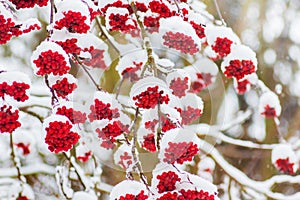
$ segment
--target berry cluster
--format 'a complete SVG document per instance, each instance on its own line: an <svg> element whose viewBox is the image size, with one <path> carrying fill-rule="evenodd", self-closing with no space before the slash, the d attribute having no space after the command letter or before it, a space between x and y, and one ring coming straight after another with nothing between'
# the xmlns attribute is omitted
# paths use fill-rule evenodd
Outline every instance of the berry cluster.
<svg viewBox="0 0 300 200"><path fill-rule="evenodd" d="M55 21L55 25L54 28L59 30L65 28L67 28L68 31L72 33L87 33L90 28L91 27L87 24L85 22L87 18L86 16L82 16L80 12L77 12L70 11L66 12L63 12L64 17L62 19Z"/></svg>
<svg viewBox="0 0 300 200"><path fill-rule="evenodd" d="M202 190L198 191L194 190L180 190L180 193L172 192L168 192L163 195L155 200L215 200L215 196L206 192Z"/></svg>
<svg viewBox="0 0 300 200"><path fill-rule="evenodd" d="M97 128L96 131L98 133L98 137L102 139L104 141L106 141L110 144L116 141L115 138L124 133L128 133L129 132L128 128L130 127L127 125L122 124L120 121L114 121L114 122L109 124L103 128L101 129ZM109 148L110 146L114 147L114 145L109 145Z"/></svg>
<svg viewBox="0 0 300 200"><path fill-rule="evenodd" d="M93 152L89 151L85 153L84 156L77 156L77 159L82 162L83 162L83 163L88 161L92 154L92 153Z"/></svg>
<svg viewBox="0 0 300 200"><path fill-rule="evenodd" d="M28 84L24 83L19 83L15 81L12 84L12 85L7 84L7 82L4 82L0 83L0 97L4 98L4 95L8 95L12 97L17 101L19 101L23 102L27 100L28 100L29 97L27 96L26 92L30 87Z"/></svg>
<svg viewBox="0 0 300 200"><path fill-rule="evenodd" d="M193 121L197 119L202 115L202 111L200 109L191 107L192 106L187 106L187 108L183 110L184 109L178 108L177 107L177 111L181 114L182 120L182 124L185 125L192 123Z"/></svg>
<svg viewBox="0 0 300 200"><path fill-rule="evenodd" d="M52 89L54 90L58 97L65 98L74 91L77 87L76 83L69 83L68 79L66 78L61 79L63 80L57 80L55 84L53 86L52 84Z"/></svg>
<svg viewBox="0 0 300 200"><path fill-rule="evenodd" d="M38 68L37 75L39 75L43 76L47 74L60 75L60 76L66 74L70 70L70 66L68 66L64 56L57 52L55 51L54 53L52 50L48 50L41 53L36 60L33 61L33 62Z"/></svg>
<svg viewBox="0 0 300 200"><path fill-rule="evenodd" d="M195 21L190 21L190 23L193 27L195 29L196 33L200 39L205 38L206 34L205 36L205 31L204 27L200 24L193 22Z"/></svg>
<svg viewBox="0 0 300 200"><path fill-rule="evenodd" d="M36 5L41 6L39 7L45 6L47 5L49 0L28 0L24 1L20 0L8 0L11 2L15 5L17 9L24 8L31 8L35 6Z"/></svg>
<svg viewBox="0 0 300 200"><path fill-rule="evenodd" d="M168 143L169 147L165 149L165 155L164 153L165 159L164 157L163 161L169 164L174 164L175 162L181 164L182 164L186 161L191 161L196 154L197 154L199 150L197 146L197 145L192 142L182 142L176 143L170 142Z"/></svg>
<svg viewBox="0 0 300 200"><path fill-rule="evenodd" d="M69 121L63 122L59 121L55 121L49 123L48 127L45 128L46 132L46 134L45 143L48 144L48 148L51 152L58 153L64 151L66 152L70 150L78 141L80 137L77 133L72 131L72 125Z"/></svg>
<svg viewBox="0 0 300 200"><path fill-rule="evenodd" d="M89 50L90 54L91 54L91 58L85 59L83 62L85 65L95 68L107 69L109 67L105 64L104 57L104 50L96 49L91 49L93 50Z"/></svg>
<svg viewBox="0 0 300 200"><path fill-rule="evenodd" d="M155 127L158 123L159 121L157 119L153 119L155 120L145 122L145 128L151 130L153 132L155 132Z"/></svg>
<svg viewBox="0 0 300 200"><path fill-rule="evenodd" d="M143 62L139 62L139 63L134 62L132 63L136 66L134 67L128 67L124 70L123 71L121 74L124 79L128 79L129 81L134 82L139 80L139 76L137 75L137 71L141 70L141 68L143 64Z"/></svg>
<svg viewBox="0 0 300 200"><path fill-rule="evenodd" d="M122 196L118 199L115 200L147 200L148 198L148 196L144 194L144 191L142 191L137 195L127 194L124 196Z"/></svg>
<svg viewBox="0 0 300 200"><path fill-rule="evenodd" d="M290 162L288 157L284 159L280 159L276 160L276 165L279 170L280 171L286 174L293 175L295 173L293 167L294 163L292 163Z"/></svg>
<svg viewBox="0 0 300 200"><path fill-rule="evenodd" d="M157 178L159 181L159 182L157 186L158 192L161 193L169 191L172 191L176 189L175 184L181 180L177 174L174 172L170 171L168 172L164 172L160 175L157 176Z"/></svg>
<svg viewBox="0 0 300 200"><path fill-rule="evenodd" d="M135 29L136 31L137 29L137 25L135 21L133 21L134 25L131 23L127 23L130 21L129 14L121 15L123 14L115 13L111 13L109 16L109 24L111 28L110 27L110 31L121 31L127 33L133 33Z"/></svg>
<svg viewBox="0 0 300 200"><path fill-rule="evenodd" d="M95 99L94 102L94 104L90 106L90 110L91 112L88 116L89 120L92 122L95 120L100 120L105 119L112 120L113 118L117 118L121 115L120 114L117 108L111 109L111 104L109 103L106 104L99 100L100 99Z"/></svg>
<svg viewBox="0 0 300 200"><path fill-rule="evenodd" d="M188 88L188 77L186 77L183 79L182 79L178 77L177 79L173 79L170 84L169 88L173 91L172 94L181 98L181 97L185 96L185 92Z"/></svg>
<svg viewBox="0 0 300 200"><path fill-rule="evenodd" d="M24 156L28 155L29 153L30 155L30 148L29 150L30 143L26 145L22 142L15 144L16 147L21 149L23 153Z"/></svg>
<svg viewBox="0 0 300 200"><path fill-rule="evenodd" d="M211 46L214 51L221 57L224 57L228 55L231 51L231 46L233 42L227 38L222 38L218 37L215 42L215 44Z"/></svg>
<svg viewBox="0 0 300 200"><path fill-rule="evenodd" d="M224 73L228 78L232 78L233 77L237 79L237 80L241 79L246 75L248 75L255 72L255 66L254 66L252 61L250 60L232 60L229 62L229 66L226 66L225 69L226 69Z"/></svg>
<svg viewBox="0 0 300 200"><path fill-rule="evenodd" d="M133 97L133 100L136 101L135 104L137 107L148 109L153 108L158 104L164 104L162 103L168 104L169 100L169 96L167 94L164 96L163 97L164 91L162 90L158 92L158 86L154 86L156 87L148 87L147 90Z"/></svg>
<svg viewBox="0 0 300 200"><path fill-rule="evenodd" d="M237 90L239 94L243 94L248 90L248 86L252 84L248 81L250 80L244 79L246 80L237 81Z"/></svg>
<svg viewBox="0 0 300 200"><path fill-rule="evenodd" d="M170 31L168 31L163 37L164 41L163 44L168 47L173 48L186 54L190 54L192 55L197 53L198 51L199 53L199 49L197 45L191 36L186 35L178 32L174 33Z"/></svg>
<svg viewBox="0 0 300 200"><path fill-rule="evenodd" d="M154 0L156 1L151 1L149 4L149 9L154 13L160 14L159 15L159 17L166 18L170 17L175 15L176 13L175 11L171 11L169 7L164 3L160 1L158 1Z"/></svg>
<svg viewBox="0 0 300 200"><path fill-rule="evenodd" d="M142 148L143 148L151 152L156 152L155 136L153 133L151 133L143 137L144 141L142 144Z"/></svg>
<svg viewBox="0 0 300 200"><path fill-rule="evenodd" d="M128 152L124 152L124 154L120 156L120 161L118 163L123 169L127 169L129 165L130 166L132 163L132 156L130 156Z"/></svg>
<svg viewBox="0 0 300 200"><path fill-rule="evenodd" d="M161 127L162 125L161 130L162 132L166 132L173 129L177 127L176 124L171 121L167 116L161 115L161 120L160 118L161 123Z"/></svg>
<svg viewBox="0 0 300 200"><path fill-rule="evenodd" d="M12 108L12 106L2 105L4 106L0 107L0 133L11 133L22 125L21 124L18 120L19 118L19 111L17 110L13 111Z"/></svg>
<svg viewBox="0 0 300 200"><path fill-rule="evenodd" d="M184 198L182 199L195 200L213 200L215 199L214 195L211 194L211 196L209 193L202 190L198 191L194 190L186 190L182 189L181 191L180 189L180 192Z"/></svg>
<svg viewBox="0 0 300 200"><path fill-rule="evenodd" d="M1 44L5 44L14 36L16 37L22 34L22 31L20 30L20 26L15 24L11 18L5 19L5 16L0 14L0 46Z"/></svg>
<svg viewBox="0 0 300 200"><path fill-rule="evenodd" d="M270 105L266 105L264 109L265 109L264 112L260 113L263 115L268 118L273 118L277 116L276 111L274 107L270 107Z"/></svg>
<svg viewBox="0 0 300 200"><path fill-rule="evenodd" d="M67 108L66 106L62 106L62 107L57 108L56 114L65 116L74 124L84 123L85 122L87 118L86 119L86 114L79 111L77 111L72 108Z"/></svg>
<svg viewBox="0 0 300 200"><path fill-rule="evenodd" d="M76 44L78 40L75 38L70 38L72 39L67 39L64 41L56 41L56 43L60 45L64 50L66 53L73 54L80 54L81 50L81 48L76 45L78 44Z"/></svg>

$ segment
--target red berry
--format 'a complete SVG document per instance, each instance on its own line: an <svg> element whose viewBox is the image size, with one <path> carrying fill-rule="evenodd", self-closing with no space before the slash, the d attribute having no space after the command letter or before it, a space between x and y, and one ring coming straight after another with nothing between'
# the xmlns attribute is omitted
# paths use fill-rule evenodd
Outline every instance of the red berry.
<svg viewBox="0 0 300 200"><path fill-rule="evenodd" d="M162 90L158 92L158 86L154 86L156 87L148 87L147 90L133 97L133 100L136 101L135 105L141 108L150 109L150 108L154 108L158 103L162 104L164 103L168 104L169 100L169 99L168 95L163 96L164 91L162 91Z"/></svg>
<svg viewBox="0 0 300 200"><path fill-rule="evenodd" d="M60 75L60 76L65 74L70 70L70 66L68 66L64 56L58 53L59 52L54 52L51 50L47 50L49 51L42 52L37 59L32 62L40 69L37 71L37 75L39 75L43 76L47 74Z"/></svg>
<svg viewBox="0 0 300 200"><path fill-rule="evenodd" d="M67 28L69 32L76 33L87 33L90 28L91 27L87 24L85 22L87 18L86 16L82 16L80 12L77 12L70 11L66 12L63 12L64 17L61 19L55 22L55 24L54 28L61 30L63 27Z"/></svg>
<svg viewBox="0 0 300 200"><path fill-rule="evenodd" d="M78 141L80 137L76 132L71 131L72 125L72 124L67 121L68 122L53 121L55 122L50 122L48 127L46 129L46 134L45 143L48 144L48 149L52 152L58 153L62 151L69 151Z"/></svg>
<svg viewBox="0 0 300 200"><path fill-rule="evenodd" d="M226 37L224 38L217 37L217 38L214 45L212 45L212 49L217 53L220 55L218 56L224 57L228 55L231 51L231 46L233 42Z"/></svg>
<svg viewBox="0 0 300 200"><path fill-rule="evenodd" d="M69 83L67 78L63 78L62 80L57 80L55 84L53 86L52 84L52 88L56 93L59 98L60 97L65 98L74 91L77 87L76 83Z"/></svg>
<svg viewBox="0 0 300 200"><path fill-rule="evenodd" d="M168 172L164 172L160 175L157 176L157 178L159 181L159 182L157 186L158 192L161 193L169 191L172 191L176 189L175 184L181 180L177 174L174 172L170 171Z"/></svg>
<svg viewBox="0 0 300 200"><path fill-rule="evenodd" d="M0 108L0 133L11 133L15 130L21 126L21 123L18 121L19 117L19 112L18 110L12 111L12 106L9 106L5 105Z"/></svg>
<svg viewBox="0 0 300 200"><path fill-rule="evenodd" d="M91 112L88 116L89 120L92 122L95 120L99 120L106 119L111 120L120 116L120 113L119 113L117 108L113 109L111 109L111 104L109 103L106 104L99 100L100 99L95 99L94 102L94 104L90 106L90 110Z"/></svg>
<svg viewBox="0 0 300 200"><path fill-rule="evenodd" d="M286 174L292 175L294 174L294 170L293 167L294 163L290 163L288 156L286 159L280 159L276 160L276 164L279 170L280 171Z"/></svg>
<svg viewBox="0 0 300 200"><path fill-rule="evenodd" d="M196 45L195 42L192 37L178 32L174 33L170 31L168 31L163 37L164 41L163 44L168 47L173 48L186 54L190 54L192 55L200 51L199 50L197 43Z"/></svg>
<svg viewBox="0 0 300 200"><path fill-rule="evenodd" d="M252 61L250 60L232 60L229 62L229 66L226 66L225 69L224 73L226 76L226 77L230 78L234 77L238 80L243 78L244 76L255 72L255 67Z"/></svg>
<svg viewBox="0 0 300 200"><path fill-rule="evenodd" d="M184 142L174 143L170 142L168 143L169 147L165 149L165 154L164 152L165 159L164 157L163 161L170 164L174 164L176 162L180 164L182 164L186 161L192 161L193 157L198 153L198 149L197 145L191 142L187 143L188 142Z"/></svg>

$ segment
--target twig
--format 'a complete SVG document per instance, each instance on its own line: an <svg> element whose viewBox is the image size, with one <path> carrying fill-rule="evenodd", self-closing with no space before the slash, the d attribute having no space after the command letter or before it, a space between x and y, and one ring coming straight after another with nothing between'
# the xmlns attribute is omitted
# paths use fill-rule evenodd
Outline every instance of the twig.
<svg viewBox="0 0 300 200"><path fill-rule="evenodd" d="M53 87L52 89L49 83L48 77L47 73L44 77L45 82L48 88L49 88L52 95L51 102L52 106L54 106L55 102L58 102L58 98L57 98L53 89Z"/></svg>
<svg viewBox="0 0 300 200"><path fill-rule="evenodd" d="M25 180L25 177L22 177L22 175L20 169L20 162L18 162L16 161L16 157L14 149L13 134L14 133L10 133L10 143L11 151L11 155L13 162L14 165L17 170L17 177L20 182L21 187L23 187L23 184ZM19 193L19 198L22 194L22 189Z"/></svg>
<svg viewBox="0 0 300 200"><path fill-rule="evenodd" d="M100 37L105 40L109 43L112 48L113 46L113 50L114 49L116 53L120 55L120 51L119 50L113 43L106 34L103 29L98 17L94 18L96 19L96 24L97 24L99 28L101 33Z"/></svg>
<svg viewBox="0 0 300 200"><path fill-rule="evenodd" d="M79 173L76 165L75 164L73 158L72 160L72 156L70 157L69 158L65 152L63 152L63 154L69 162L70 164L74 169L79 181L84 188L85 191L87 188L86 184L84 183L83 179Z"/></svg>
<svg viewBox="0 0 300 200"><path fill-rule="evenodd" d="M17 163L15 159L16 159L14 148L13 135L14 134L10 133L10 139L11 155L12 159L15 167L16 167L17 171L17 177L22 183L22 177L21 179L22 174L21 173L19 164Z"/></svg>
<svg viewBox="0 0 300 200"><path fill-rule="evenodd" d="M151 190L150 190L146 176L144 175L142 167L138 158L136 149L137 137L136 125L138 117L139 112L139 108L136 108L135 117L134 115L133 126L132 124L131 130L133 133L132 146L131 150L136 169L138 170L139 176L141 180L145 185L148 191L151 192Z"/></svg>
<svg viewBox="0 0 300 200"><path fill-rule="evenodd" d="M161 118L160 103L159 104L160 100L159 98L158 100L157 112L158 118L158 125L157 132L157 136L156 140L157 140L156 142L157 150L160 150L160 147L161 133L162 135L161 130Z"/></svg>
<svg viewBox="0 0 300 200"><path fill-rule="evenodd" d="M43 123L44 117L43 117L32 111L29 111L28 108L30 107L24 107L22 108L23 107L19 108L19 110L28 114L32 116L37 118L41 123Z"/></svg>
<svg viewBox="0 0 300 200"><path fill-rule="evenodd" d="M51 35L53 34L53 29L52 25L54 21L54 15L55 7L54 0L50 0L50 23L49 21L51 29L49 30L49 34L47 40L49 40Z"/></svg>
<svg viewBox="0 0 300 200"><path fill-rule="evenodd" d="M181 10L178 4L177 0L174 0L174 2L178 10L178 14L179 12L180 14Z"/></svg>
<svg viewBox="0 0 300 200"><path fill-rule="evenodd" d="M289 200L300 199L300 192L295 193L290 195L286 195L272 191L272 188L275 184L287 182L292 183L299 183L300 181L300 175L296 176L284 175L279 175L271 177L271 178L264 181L256 181L250 178L245 174L241 171L226 161L216 148L209 143L203 140L200 140L202 144L200 148L201 148L201 150L210 155L216 162L224 171L224 172L239 184L248 188L250 188L254 190L259 193L263 194L270 198L275 199L284 199Z"/></svg>
<svg viewBox="0 0 300 200"><path fill-rule="evenodd" d="M97 83L88 70L84 64L79 60L78 56L74 54L75 55L73 55L76 60L80 66L85 72L94 85L98 91L102 91L102 89Z"/></svg>
<svg viewBox="0 0 300 200"><path fill-rule="evenodd" d="M155 77L159 76L158 75L157 67L153 56L153 52L150 43L149 38L147 36L143 22L139 19L139 17L137 13L137 9L133 1L131 4L130 4L136 18L139 26L141 30L141 33L145 48L146 48L148 58L147 62L144 67L142 74L143 76L144 74L144 72L145 66L149 65L154 72Z"/></svg>
<svg viewBox="0 0 300 200"><path fill-rule="evenodd" d="M214 0L214 4L216 8L218 16L219 16L219 18L224 26L228 26L227 25L221 13L217 0Z"/></svg>
<svg viewBox="0 0 300 200"><path fill-rule="evenodd" d="M121 87L124 82L124 78L121 78L121 79L117 87L116 92L116 98L117 100L120 93Z"/></svg>

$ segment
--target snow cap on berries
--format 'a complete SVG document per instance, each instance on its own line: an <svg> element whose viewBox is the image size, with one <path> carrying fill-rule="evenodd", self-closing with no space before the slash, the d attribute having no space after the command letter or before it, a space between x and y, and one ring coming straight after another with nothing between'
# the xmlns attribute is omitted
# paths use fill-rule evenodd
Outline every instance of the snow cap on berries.
<svg viewBox="0 0 300 200"><path fill-rule="evenodd" d="M161 150L159 153L159 158L162 162L170 164L183 164L183 163L188 161L192 161L193 157L198 153L199 149L197 138L194 132L190 130L186 129L178 128L177 129L173 129L165 133L161 141Z"/></svg>
<svg viewBox="0 0 300 200"><path fill-rule="evenodd" d="M218 195L217 197L218 192L218 188L215 185L208 181L196 175L195 175L187 173L186 174L181 176L182 180L182 182L178 185L178 189L182 195L186 199L190 199L193 197L197 197L200 199L210 199L219 200Z"/></svg>
<svg viewBox="0 0 300 200"><path fill-rule="evenodd" d="M253 73L254 74L247 75L243 78L239 80L235 79L233 81L234 88L238 94L243 94L247 92L251 89L251 87L257 83L258 79L257 74Z"/></svg>
<svg viewBox="0 0 300 200"><path fill-rule="evenodd" d="M188 74L190 76L191 82L190 90L188 91L195 93L201 92L202 90L206 88L210 85L215 82L218 71L219 71L217 66L214 62L207 58L203 57L203 58L198 59L193 65L185 67L184 69Z"/></svg>
<svg viewBox="0 0 300 200"><path fill-rule="evenodd" d="M152 175L151 186L155 192L156 193L158 194L170 191L174 191L180 182L181 180L181 176L180 172L178 172L176 168L171 165L164 163L158 163L152 172Z"/></svg>
<svg viewBox="0 0 300 200"><path fill-rule="evenodd" d="M80 136L70 120L66 117L61 115L51 115L51 116L45 119L43 124L43 128L45 136L45 142L48 146L48 149L52 152L56 153L69 151L79 140Z"/></svg>
<svg viewBox="0 0 300 200"><path fill-rule="evenodd" d="M115 185L110 194L110 200L117 200L130 199L147 200L148 198L148 192L144 184L137 181L131 180L125 180Z"/></svg>
<svg viewBox="0 0 300 200"><path fill-rule="evenodd" d="M65 99L68 99L77 87L77 79L72 75L70 74L66 74L61 76L56 76L50 75L49 78L49 84L50 86L54 91L57 97Z"/></svg>
<svg viewBox="0 0 300 200"><path fill-rule="evenodd" d="M49 1L50 0L32 0L28 1L12 0L8 0L11 2L15 5L17 9L32 8L36 5L42 7L47 5Z"/></svg>
<svg viewBox="0 0 300 200"><path fill-rule="evenodd" d="M17 120L19 120L19 110L9 105L4 102L0 101L0 134L3 133L11 133L21 126L21 123Z"/></svg>
<svg viewBox="0 0 300 200"><path fill-rule="evenodd" d="M8 72L4 72L0 73L0 98L4 98L8 96L12 97L15 100L19 102L23 102L29 99L29 92L31 84L31 82L28 76L28 75L25 74L21 72L14 71L10 71Z"/></svg>
<svg viewBox="0 0 300 200"><path fill-rule="evenodd" d="M283 173L292 175L297 172L298 166L298 162L299 162L295 153L292 148L289 144L278 144L272 151L272 162L280 172L284 172Z"/></svg>
<svg viewBox="0 0 300 200"><path fill-rule="evenodd" d="M213 182L213 170L214 170L216 165L214 160L212 158L208 157L205 157L201 159L197 166L198 168L198 175L208 181Z"/></svg>
<svg viewBox="0 0 300 200"><path fill-rule="evenodd" d="M274 93L270 91L269 91L262 94L259 100L259 113L264 116L268 118L272 118L277 117L281 114L281 109L280 102L278 96Z"/></svg>
<svg viewBox="0 0 300 200"><path fill-rule="evenodd" d="M151 152L156 152L157 149L156 146L157 133L156 132L145 128L146 127L140 126L137 133L138 137L139 146L145 150Z"/></svg>
<svg viewBox="0 0 300 200"><path fill-rule="evenodd" d="M58 11L55 15L54 29L59 29L67 28L68 31L74 33L87 33L90 28L91 23L90 19L90 13L88 8L86 4L83 2L79 0L64 0L57 5L57 9Z"/></svg>
<svg viewBox="0 0 300 200"><path fill-rule="evenodd" d="M115 164L119 166L123 169L127 171L132 171L132 167L134 166L134 162L131 149L131 148L132 147L127 144L122 144L116 151L114 154L114 160Z"/></svg>
<svg viewBox="0 0 300 200"><path fill-rule="evenodd" d="M124 8L109 7L106 12L105 18L106 26L107 27L109 31L120 31L125 33L129 33L133 36L138 36L139 30L138 32L137 22L133 19L129 13L128 9Z"/></svg>
<svg viewBox="0 0 300 200"><path fill-rule="evenodd" d="M121 110L121 106L117 100L115 99L114 95L108 93L103 91L98 91L94 93L93 101L88 103L89 111L88 118L90 122L92 122L96 120L111 120L120 117Z"/></svg>
<svg viewBox="0 0 300 200"><path fill-rule="evenodd" d="M159 103L160 104L168 104L170 99L169 96L170 96L166 83L160 79L153 77L147 77L140 80L133 85L130 92L130 98L134 101L136 106L140 108L148 109L153 108Z"/></svg>
<svg viewBox="0 0 300 200"><path fill-rule="evenodd" d="M203 102L201 98L195 94L191 93L188 93L186 96L181 99L181 104L176 107L175 109L180 113L182 120L182 124L185 125L192 123L193 121L197 119L202 115L204 106Z"/></svg>
<svg viewBox="0 0 300 200"><path fill-rule="evenodd" d="M83 163L87 162L92 156L93 155L92 151L88 148L88 145L84 142L80 142L78 146L76 146L76 152L77 160L81 161Z"/></svg>
<svg viewBox="0 0 300 200"><path fill-rule="evenodd" d="M78 103L68 101L64 101L59 103L59 105L55 107L53 113L57 114L58 115L66 116L73 124L85 123L85 122L87 118L84 107Z"/></svg>
<svg viewBox="0 0 300 200"><path fill-rule="evenodd" d="M78 191L76 192L75 192L72 198L72 200L85 200L83 199L88 200L96 200L99 198L94 194L83 191Z"/></svg>
<svg viewBox="0 0 300 200"><path fill-rule="evenodd" d="M244 45L237 45L232 47L231 52L229 55L224 58L224 60L221 65L222 72L224 73L226 77L231 78L235 78L239 80L243 78L247 75L249 75L253 73L257 70L257 60L255 52L248 47Z"/></svg>
<svg viewBox="0 0 300 200"><path fill-rule="evenodd" d="M122 79L127 79L132 82L137 81L138 81L141 76L142 71L144 66L147 61L148 57L147 58L147 53L145 50L141 49L138 49L128 53L121 57L119 61L117 67L116 65L116 69L118 72L120 77L124 78Z"/></svg>
<svg viewBox="0 0 300 200"><path fill-rule="evenodd" d="M226 56L231 53L233 45L239 45L240 41L237 35L233 32L231 28L220 26L215 26L211 24L208 24L205 29L205 33L207 40L208 45L209 45L214 52L221 58Z"/></svg>
<svg viewBox="0 0 300 200"><path fill-rule="evenodd" d="M200 51L201 47L201 41L197 35L192 25L185 21L180 17L176 16L173 17L160 19L160 23L159 34L161 35L162 39L162 44L167 47L174 49L182 53L189 54L193 55Z"/></svg>
<svg viewBox="0 0 300 200"><path fill-rule="evenodd" d="M190 83L190 77L186 71L182 69L178 69L173 72L169 73L166 78L166 81L170 89L172 90L172 94L180 98L181 98L186 95L187 90L189 89Z"/></svg>
<svg viewBox="0 0 300 200"><path fill-rule="evenodd" d="M39 76L43 76L47 74L59 75L60 76L68 73L71 68L68 56L61 46L53 42L45 41L43 41L37 48L33 53L31 59L32 66L35 74Z"/></svg>
<svg viewBox="0 0 300 200"><path fill-rule="evenodd" d="M116 146L115 142L119 139L123 140L125 139L123 134L128 134L129 132L129 125L131 121L129 117L121 112L119 116L114 118L110 120L108 119L97 120L92 123L93 128L100 142L100 146L105 148L108 149L112 149Z"/></svg>

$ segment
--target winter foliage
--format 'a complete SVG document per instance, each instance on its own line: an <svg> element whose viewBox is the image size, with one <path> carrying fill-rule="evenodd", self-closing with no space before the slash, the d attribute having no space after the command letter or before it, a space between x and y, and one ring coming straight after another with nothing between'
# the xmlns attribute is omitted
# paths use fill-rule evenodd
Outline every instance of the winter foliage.
<svg viewBox="0 0 300 200"><path fill-rule="evenodd" d="M15 199L20 200L49 199L158 200L279 199L300 199L299 185L300 181L300 152L299 133L289 133L281 124L286 123L284 105L281 101L282 83L294 98L299 98L299 71L290 74L291 80L284 79L285 72L277 66L284 63L274 63L274 73L278 75L279 82L274 89L261 75L259 70L262 55L256 53L257 49L224 22L217 0L213 2L218 14L216 18L207 11L205 3L199 0L34 0L26 1L10 0L0 2L0 33L1 57L11 57L12 62L0 61L0 199ZM268 155L261 170L252 174L238 162L228 155L230 151L237 155L245 153L250 157L258 154ZM294 44L289 51L290 57L299 63L300 37L297 30L300 20L299 16L294 18L287 35ZM266 64L276 60L275 50L269 49L264 56ZM264 33L264 37L276 39L281 32L266 22L266 26L274 29L272 33ZM291 189L274 190L280 184L288 184ZM268 168L272 168L271 174L263 175ZM6 54L9 49L12 55Z"/></svg>

